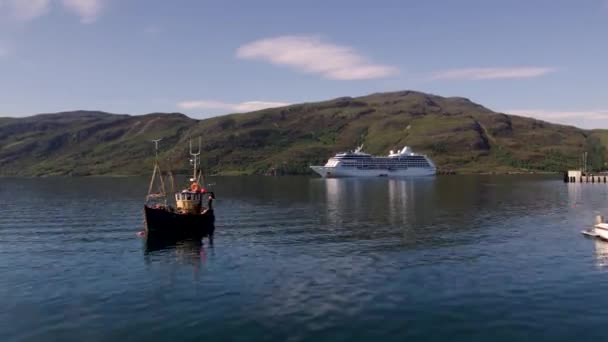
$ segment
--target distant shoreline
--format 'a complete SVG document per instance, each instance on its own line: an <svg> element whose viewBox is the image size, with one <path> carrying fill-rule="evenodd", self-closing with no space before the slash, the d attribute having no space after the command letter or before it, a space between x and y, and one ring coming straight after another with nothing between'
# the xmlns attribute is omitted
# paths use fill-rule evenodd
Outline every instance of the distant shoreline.
<svg viewBox="0 0 608 342"><path fill-rule="evenodd" d="M121 174L100 174L98 175L43 175L37 176L15 175L0 175L0 179L15 178L30 178L34 179L43 178L119 178L150 177L150 175L140 174L133 174L129 175ZM447 173L443 172L437 174L436 177L457 176L488 175L504 176L505 175L558 175L562 172L538 171L521 171L499 172L492 171L476 172L451 172ZM275 175L253 174L238 174L231 172L223 173L208 175L206 177L278 177L300 177L321 178L313 174L293 174ZM184 176L188 176L188 174L175 174L176 177Z"/></svg>

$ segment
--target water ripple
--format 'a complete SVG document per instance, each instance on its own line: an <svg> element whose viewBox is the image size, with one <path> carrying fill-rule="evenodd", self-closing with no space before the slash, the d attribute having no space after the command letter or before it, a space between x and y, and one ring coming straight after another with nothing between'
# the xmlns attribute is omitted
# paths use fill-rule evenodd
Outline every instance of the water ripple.
<svg viewBox="0 0 608 342"><path fill-rule="evenodd" d="M215 247L190 241L164 245L148 245L134 234L142 228L141 200L148 179L0 179L0 260L0 341L60 340L65 341L127 339L135 341L190 340L248 341L253 340L317 341L356 340L447 340L486 341L541 340L560 341L601 339L608 306L604 301L608 263L608 244L584 238L578 233L604 210L608 194L604 187L564 184L556 179L516 177L460 177L414 180L324 180L293 177L279 178L214 178L217 189L217 231Z"/></svg>

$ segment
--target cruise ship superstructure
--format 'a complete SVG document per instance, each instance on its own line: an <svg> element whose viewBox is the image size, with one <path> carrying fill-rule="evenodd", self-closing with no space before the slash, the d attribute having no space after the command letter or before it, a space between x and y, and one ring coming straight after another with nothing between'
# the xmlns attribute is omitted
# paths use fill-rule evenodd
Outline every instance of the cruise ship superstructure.
<svg viewBox="0 0 608 342"><path fill-rule="evenodd" d="M407 146L400 150L396 151L390 151L389 156L375 156L362 152L362 145L355 150L351 152L338 153L334 157L330 158L324 166L310 166L312 170L321 176L330 178L337 177L399 177L422 176L431 176L436 174L436 168L433 162L425 155L415 153Z"/></svg>

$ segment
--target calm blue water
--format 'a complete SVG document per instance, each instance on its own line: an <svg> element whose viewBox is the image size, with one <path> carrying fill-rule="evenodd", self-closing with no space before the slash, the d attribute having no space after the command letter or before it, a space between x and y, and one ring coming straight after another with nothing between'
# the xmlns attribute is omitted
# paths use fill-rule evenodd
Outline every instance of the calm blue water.
<svg viewBox="0 0 608 342"><path fill-rule="evenodd" d="M580 341L605 340L605 324L608 318L608 244L583 237L579 232L592 224L597 213L608 215L608 184L564 184L558 178L510 176L453 176L413 180L328 180L293 177L239 177L210 179L218 199L216 203L217 225L215 247L186 242L171 246L148 246L135 234L142 229L142 205L148 178L33 179L0 179L0 341L204 341L405 341Z"/></svg>

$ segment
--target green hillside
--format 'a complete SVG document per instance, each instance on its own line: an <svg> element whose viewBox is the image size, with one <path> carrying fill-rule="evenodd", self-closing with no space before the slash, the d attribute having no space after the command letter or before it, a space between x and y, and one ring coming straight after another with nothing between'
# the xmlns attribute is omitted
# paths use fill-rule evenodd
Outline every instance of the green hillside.
<svg viewBox="0 0 608 342"><path fill-rule="evenodd" d="M229 115L202 120L194 120L182 114L153 114L134 116L82 111L40 115L24 118L0 118L0 174L36 176L49 175L124 175L149 173L153 154L150 140L162 137L162 162L176 171L187 170L187 141L190 136L203 136L203 164L209 174L264 174L273 169L286 174L309 173L308 165L323 163L336 152L351 149L362 143L368 153L383 154L406 145L430 156L440 169L467 172L556 171L578 166L582 152L589 151L589 161L595 169L603 168L608 138L608 130L585 130L574 127L554 124L529 118L497 113L463 98L437 96L411 91L404 91L353 98L346 97L318 103L307 103L241 114Z"/></svg>

